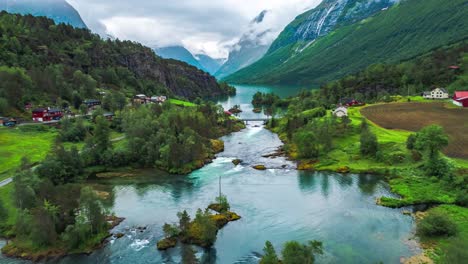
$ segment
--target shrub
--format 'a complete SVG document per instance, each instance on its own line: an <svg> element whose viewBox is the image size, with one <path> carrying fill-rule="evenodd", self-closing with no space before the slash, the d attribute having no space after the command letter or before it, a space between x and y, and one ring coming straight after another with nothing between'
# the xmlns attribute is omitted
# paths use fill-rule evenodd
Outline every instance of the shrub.
<svg viewBox="0 0 468 264"><path fill-rule="evenodd" d="M455 224L445 215L440 213L435 212L431 212L431 213L421 220L417 228L417 232L419 235L431 237L444 236L454 236L457 232L457 228Z"/></svg>
<svg viewBox="0 0 468 264"><path fill-rule="evenodd" d="M465 192L462 192L458 194L456 199L456 203L461 206L468 207L468 191L463 191Z"/></svg>

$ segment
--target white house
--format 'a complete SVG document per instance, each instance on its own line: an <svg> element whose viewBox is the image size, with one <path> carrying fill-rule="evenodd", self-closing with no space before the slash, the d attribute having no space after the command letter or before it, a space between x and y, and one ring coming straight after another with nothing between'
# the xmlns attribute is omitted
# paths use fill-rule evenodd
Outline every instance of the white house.
<svg viewBox="0 0 468 264"><path fill-rule="evenodd" d="M333 111L333 115L340 118L346 116L348 116L348 111L346 107L342 106L339 107Z"/></svg>
<svg viewBox="0 0 468 264"><path fill-rule="evenodd" d="M431 91L427 91L423 93L423 98L428 99L447 99L449 98L449 94L447 90L444 88L435 88L435 89Z"/></svg>

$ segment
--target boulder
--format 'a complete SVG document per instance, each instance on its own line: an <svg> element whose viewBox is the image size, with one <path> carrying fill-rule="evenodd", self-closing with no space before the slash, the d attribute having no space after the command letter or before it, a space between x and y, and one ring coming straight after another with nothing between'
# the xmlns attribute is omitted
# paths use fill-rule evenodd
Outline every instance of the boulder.
<svg viewBox="0 0 468 264"><path fill-rule="evenodd" d="M264 166L266 165L257 165L253 166L254 169L259 170L264 170L268 169Z"/></svg>
<svg viewBox="0 0 468 264"><path fill-rule="evenodd" d="M350 172L350 168L348 166L344 166L339 168L336 170L336 172L341 173L348 173Z"/></svg>
<svg viewBox="0 0 468 264"><path fill-rule="evenodd" d="M234 159L233 161L232 159L232 163L237 166L238 165L243 162L242 161L241 159Z"/></svg>

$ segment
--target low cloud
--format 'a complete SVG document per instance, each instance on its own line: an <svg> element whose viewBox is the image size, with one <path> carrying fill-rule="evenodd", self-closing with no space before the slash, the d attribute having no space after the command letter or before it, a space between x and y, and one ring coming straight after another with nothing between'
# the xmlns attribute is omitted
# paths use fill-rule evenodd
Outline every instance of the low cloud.
<svg viewBox="0 0 468 264"><path fill-rule="evenodd" d="M174 45L183 45L194 53L202 53L217 58L227 57L229 50L245 33L254 35L263 31L270 30L261 41L270 43L290 21L305 10L315 6L322 0L219 0L215 1L199 0L176 0L172 1L158 0L68 0L79 12L89 27L94 31L102 35L108 34L120 39L125 39L137 41L151 47L160 47ZM263 10L270 10L260 26L254 27L249 23Z"/></svg>

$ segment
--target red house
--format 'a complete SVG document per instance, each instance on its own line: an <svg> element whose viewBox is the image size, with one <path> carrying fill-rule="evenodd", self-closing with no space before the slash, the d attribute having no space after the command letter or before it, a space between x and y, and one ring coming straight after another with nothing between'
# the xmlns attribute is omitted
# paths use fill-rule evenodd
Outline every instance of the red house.
<svg viewBox="0 0 468 264"><path fill-rule="evenodd" d="M453 99L453 103L458 106L464 107L468 107L468 91L456 91L454 94Z"/></svg>
<svg viewBox="0 0 468 264"><path fill-rule="evenodd" d="M62 111L58 109L44 108L37 108L39 109L34 109L32 112L32 117L33 121L40 122L46 122L54 120L59 120L63 117L63 113Z"/></svg>

